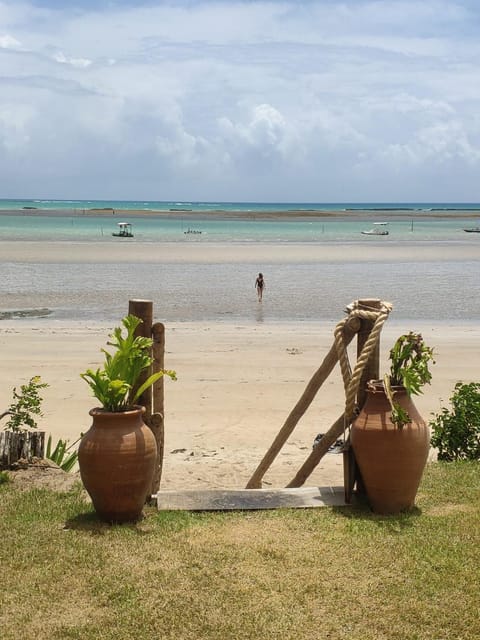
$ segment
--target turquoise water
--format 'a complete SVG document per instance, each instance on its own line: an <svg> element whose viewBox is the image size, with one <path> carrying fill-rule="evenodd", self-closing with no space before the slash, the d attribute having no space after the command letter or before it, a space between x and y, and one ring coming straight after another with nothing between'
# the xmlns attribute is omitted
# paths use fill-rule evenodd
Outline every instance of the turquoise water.
<svg viewBox="0 0 480 640"><path fill-rule="evenodd" d="M47 316L36 319L39 324L47 318L63 320L95 320L116 322L125 314L129 298L153 299L157 319L167 322L238 322L245 323L338 321L346 304L355 299L374 297L394 302L393 320L407 319L416 322L477 322L480 317L480 234L466 234L462 228L478 225L475 219L463 218L461 210L447 218L434 218L427 215L402 216L389 211L388 237L362 236L361 230L371 228L374 217L365 212L331 218L299 218L260 220L223 216L218 220L201 213L184 213L167 217L123 216L40 215L25 211L0 216L0 318L17 317L18 312L42 316L37 310L46 309ZM256 243L306 243L321 246L334 245L364 247L366 257L370 246L395 244L418 247L415 261L391 262L386 258L381 261L309 262L255 264L235 261L209 265L188 260L188 245L192 243L241 243L247 247ZM83 243L137 243L158 255L158 261L150 264L127 263L77 264L73 262L23 262L20 254L14 263L3 262L1 255L2 241L22 241L34 242ZM461 247L479 247L478 260L467 259L448 258L448 250L442 260L421 262L422 248L425 244L447 248L451 243ZM161 242L183 243L186 259L181 264L161 263ZM119 239L111 236L118 220L133 222L134 239ZM263 302L257 303L254 286L257 271L264 271L267 285ZM185 234L189 228L200 230L201 234Z"/></svg>
<svg viewBox="0 0 480 640"><path fill-rule="evenodd" d="M111 234L116 230L118 220L132 222L134 237L131 242L282 242L301 242L328 243L348 242L359 243L378 242L380 238L374 238L362 235L360 231L370 229L377 218L364 213L344 217L269 219L243 219L226 215L220 219L213 219L206 214L197 213L195 217L186 214L170 217L129 216L125 211L120 216L46 215L36 216L30 213L18 213L14 215L0 215L0 240L35 240L90 242L119 242ZM446 218L428 218L428 216L404 217L395 216L392 211L388 218L389 235L381 238L382 243L413 241L465 242L478 242L477 234L466 234L462 229L478 225L475 219L464 217L459 210L455 216ZM198 234L186 233L189 229L202 232Z"/></svg>
<svg viewBox="0 0 480 640"><path fill-rule="evenodd" d="M227 211L287 211L291 210L300 211L318 210L323 211L375 210L390 211L417 211L422 212L446 210L455 211L480 211L480 203L345 203L306 203L224 202L157 201L133 200L89 200L27 199L0 199L0 210L40 209L45 210L74 210L79 212L90 209L101 209L160 210L190 210L194 212L202 212L216 210Z"/></svg>

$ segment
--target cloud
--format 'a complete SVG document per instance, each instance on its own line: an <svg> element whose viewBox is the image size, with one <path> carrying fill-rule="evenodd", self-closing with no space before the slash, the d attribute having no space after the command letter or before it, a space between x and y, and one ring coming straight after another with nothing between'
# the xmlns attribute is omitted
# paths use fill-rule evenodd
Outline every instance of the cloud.
<svg viewBox="0 0 480 640"><path fill-rule="evenodd" d="M382 198L407 198L429 183L430 199L435 199L435 170L439 180L462 171L471 178L470 193L476 189L480 142L478 59L480 52L479 24L480 8L475 2L455 0L371 0L258 2L196 1L164 3L114 2L16 2L0 1L0 184L4 196L118 197L273 200L375 200L381 184ZM461 199L454 182L449 185L452 200ZM16 162L23 157L21 177Z"/></svg>
<svg viewBox="0 0 480 640"><path fill-rule="evenodd" d="M0 35L0 48L5 49L17 49L21 47L21 43L15 38L7 34L3 35Z"/></svg>
<svg viewBox="0 0 480 640"><path fill-rule="evenodd" d="M55 61L62 64L67 64L76 67L81 68L85 68L91 65L92 61L85 58L77 58L67 57L63 52L59 51L52 56Z"/></svg>
<svg viewBox="0 0 480 640"><path fill-rule="evenodd" d="M273 153L284 153L287 149L287 124L285 119L279 111L270 105L266 104L261 104L252 108L247 122L234 122L226 117L220 117L219 126L226 142L234 149L240 148L257 150L262 157L266 157Z"/></svg>

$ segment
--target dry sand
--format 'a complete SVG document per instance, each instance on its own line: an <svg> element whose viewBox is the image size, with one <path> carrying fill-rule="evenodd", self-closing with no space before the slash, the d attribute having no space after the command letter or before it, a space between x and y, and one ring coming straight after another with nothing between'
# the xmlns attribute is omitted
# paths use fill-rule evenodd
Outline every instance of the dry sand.
<svg viewBox="0 0 480 640"><path fill-rule="evenodd" d="M178 382L166 381L166 451L162 488L243 488L332 344L334 324L304 324L248 325L195 323L166 325L166 367L177 370ZM79 373L102 362L100 348L104 346L112 325L31 321L5 321L0 324L0 410L9 405L12 389L38 374L51 386L45 390L44 417L38 426L57 438L74 439L91 424L88 411L95 403L86 384L79 378ZM426 419L448 401L455 382L477 380L480 355L480 327L442 324L422 327L396 323L389 319L382 333L382 368L386 368L387 349L398 335L410 330L422 330L427 343L435 348L437 362L433 369L433 382L415 402ZM308 455L315 435L327 430L343 409L343 384L337 367L295 430L265 478L265 486L285 486ZM324 486L342 484L342 455L330 453L326 455L307 484Z"/></svg>

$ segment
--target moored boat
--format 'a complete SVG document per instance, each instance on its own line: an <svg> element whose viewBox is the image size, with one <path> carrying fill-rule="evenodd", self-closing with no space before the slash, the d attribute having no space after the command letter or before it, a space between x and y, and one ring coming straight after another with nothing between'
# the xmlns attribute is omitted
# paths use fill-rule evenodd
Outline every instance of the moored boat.
<svg viewBox="0 0 480 640"><path fill-rule="evenodd" d="M131 223L123 222L119 222L118 225L118 231L112 233L112 236L121 237L127 237L129 238L134 237L132 230L132 226Z"/></svg>
<svg viewBox="0 0 480 640"><path fill-rule="evenodd" d="M362 234L367 235L384 236L389 235L389 231L385 228L388 223L386 222L375 222L373 228L369 230L365 230L361 231Z"/></svg>

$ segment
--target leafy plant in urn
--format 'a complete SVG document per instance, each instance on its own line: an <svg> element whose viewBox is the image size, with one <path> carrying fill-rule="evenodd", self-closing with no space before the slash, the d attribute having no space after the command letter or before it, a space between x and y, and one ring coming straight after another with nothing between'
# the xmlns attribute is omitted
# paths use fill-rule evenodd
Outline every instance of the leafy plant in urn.
<svg viewBox="0 0 480 640"><path fill-rule="evenodd" d="M146 408L136 404L142 393L164 375L176 380L175 372L164 370L150 374L144 382L139 382L141 374L149 369L153 363L151 352L153 341L149 338L134 335L141 320L130 314L122 320L123 327L115 328L107 345L115 348L112 354L104 348L105 361L103 366L95 370L89 369L80 375L89 385L102 406L89 411L94 423L83 437L78 451L80 471L83 483L91 497L97 514L104 520L110 522L132 522L139 519L147 497L150 493L157 457L157 445L152 430L144 422L142 416Z"/></svg>
<svg viewBox="0 0 480 640"><path fill-rule="evenodd" d="M421 334L410 332L399 337L388 354L391 362L390 371L382 379L368 381L366 402L351 427L351 443L371 507L377 513L394 514L412 507L428 456L430 438L427 425L415 407L411 396L422 393L422 387L432 381L429 365L433 360L433 350L425 344Z"/></svg>
<svg viewBox="0 0 480 640"><path fill-rule="evenodd" d="M410 419L409 413L395 401L396 388L404 388L408 396L423 394L422 387L431 382L432 376L429 369L429 362L434 363L433 356L433 349L426 345L421 334L410 332L399 337L390 351L389 358L391 362L390 373L385 375L383 379L384 388L392 408L391 421L400 428L409 423Z"/></svg>
<svg viewBox="0 0 480 640"><path fill-rule="evenodd" d="M121 327L115 328L107 345L115 347L116 351L112 354L105 349L101 349L105 356L104 366L94 371L90 369L80 375L89 385L105 411L114 412L122 412L133 408L135 403L145 390L151 386L165 374L176 380L176 375L174 371L164 370L152 374L140 386L136 386L142 372L150 367L153 362L150 352L152 341L149 337L135 336L135 330L142 321L134 315L128 315L122 321L123 327L127 330L124 337Z"/></svg>

